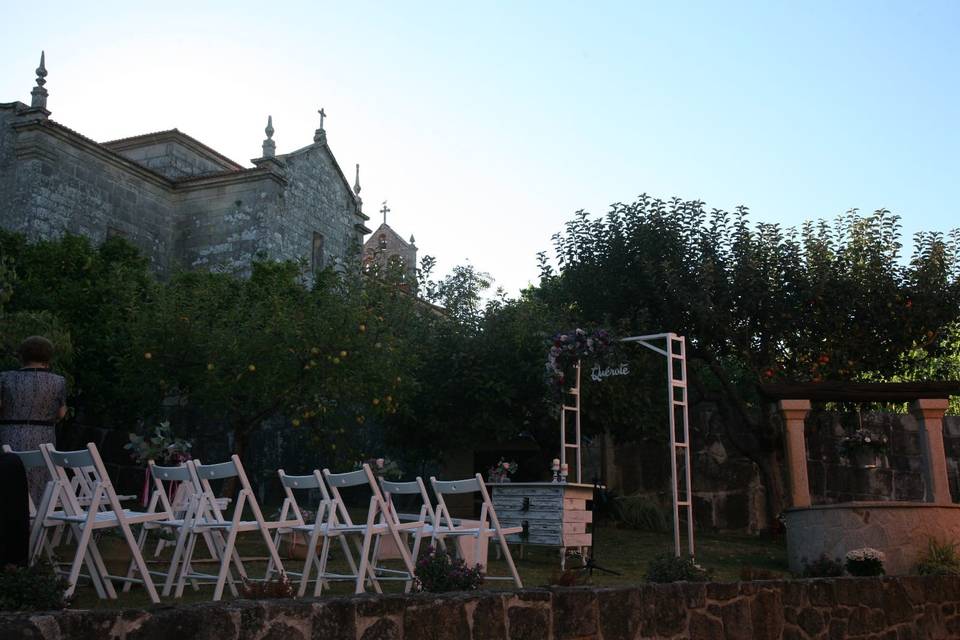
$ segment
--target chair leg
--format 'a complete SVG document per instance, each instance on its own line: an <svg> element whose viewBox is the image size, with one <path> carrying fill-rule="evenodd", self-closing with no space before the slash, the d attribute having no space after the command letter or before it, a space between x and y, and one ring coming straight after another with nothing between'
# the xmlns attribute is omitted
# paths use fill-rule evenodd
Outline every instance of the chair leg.
<svg viewBox="0 0 960 640"><path fill-rule="evenodd" d="M522 581L521 581L505 538L503 535L498 534L497 537L500 547L503 551L503 555L506 560L514 580L515 586L518 588L522 588Z"/></svg>
<svg viewBox="0 0 960 640"><path fill-rule="evenodd" d="M119 524L131 554L140 572L143 584L152 602L158 604L160 599L146 564L136 540L128 523L123 519L121 515Z"/></svg>
<svg viewBox="0 0 960 640"><path fill-rule="evenodd" d="M226 576L230 569L230 559L233 555L235 550L235 544L237 533L235 526L230 528L227 538L224 556L222 560L213 597L213 601L219 601L222 597L226 581Z"/></svg>
<svg viewBox="0 0 960 640"><path fill-rule="evenodd" d="M134 577L135 569L135 564L133 558L131 558L126 575L127 580L123 583L122 592L126 593L129 592L132 585L131 579ZM137 543L141 553L145 547L148 531L147 527L144 525L139 533Z"/></svg>
<svg viewBox="0 0 960 640"><path fill-rule="evenodd" d="M179 566L185 547L187 538L191 535L188 531L188 526L185 525L180 527L176 542L162 590L163 597L169 596L179 572Z"/></svg>
<svg viewBox="0 0 960 640"><path fill-rule="evenodd" d="M192 567L191 563L195 547L197 534L192 531L188 538L181 561L180 568L178 575L177 584L174 596L181 599L186 580L188 574L192 573Z"/></svg>
<svg viewBox="0 0 960 640"><path fill-rule="evenodd" d="M330 536L324 536L321 553L319 571L314 590L314 597L318 597L321 595L329 557L329 551L331 540ZM350 557L348 552L347 556Z"/></svg>
<svg viewBox="0 0 960 640"><path fill-rule="evenodd" d="M65 593L65 597L69 598L73 595L79 578L80 568L86 558L87 549L92 533L91 529L88 527L83 529L82 533L78 539L74 560L71 565L71 569L67 579L68 583L68 587ZM91 576L95 573L97 569L91 566Z"/></svg>

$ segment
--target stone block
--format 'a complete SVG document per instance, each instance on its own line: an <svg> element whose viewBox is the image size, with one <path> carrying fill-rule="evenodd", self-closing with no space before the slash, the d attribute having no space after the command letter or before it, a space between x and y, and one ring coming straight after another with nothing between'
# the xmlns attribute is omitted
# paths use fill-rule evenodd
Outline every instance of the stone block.
<svg viewBox="0 0 960 640"><path fill-rule="evenodd" d="M471 640L500 640L507 637L506 621L505 617L506 613L503 598L498 595L486 595L472 600L474 604L470 616ZM466 607L469 612L472 607L468 603Z"/></svg>
<svg viewBox="0 0 960 640"><path fill-rule="evenodd" d="M603 640L631 640L635 638L641 627L641 616L643 609L640 599L640 591L634 588L619 588L615 589L603 589L597 590L598 607L600 629Z"/></svg>
<svg viewBox="0 0 960 640"><path fill-rule="evenodd" d="M554 590L553 605L553 625L557 639L577 638L596 634L598 627L598 600L597 595L592 589L580 588L564 588Z"/></svg>
<svg viewBox="0 0 960 640"><path fill-rule="evenodd" d="M552 629L549 609L530 606L510 606L507 611L507 615L509 640L546 640L552 637Z"/></svg>
<svg viewBox="0 0 960 640"><path fill-rule="evenodd" d="M470 629L467 619L463 598L446 597L420 602L405 609L403 619L404 637L428 640L456 640L470 637Z"/></svg>
<svg viewBox="0 0 960 640"><path fill-rule="evenodd" d="M356 601L348 599L327 599L314 601L311 604L312 640L355 640L357 636Z"/></svg>
<svg viewBox="0 0 960 640"><path fill-rule="evenodd" d="M750 602L751 624L754 638L758 640L778 640L781 636L784 625L784 613L780 589L761 589Z"/></svg>

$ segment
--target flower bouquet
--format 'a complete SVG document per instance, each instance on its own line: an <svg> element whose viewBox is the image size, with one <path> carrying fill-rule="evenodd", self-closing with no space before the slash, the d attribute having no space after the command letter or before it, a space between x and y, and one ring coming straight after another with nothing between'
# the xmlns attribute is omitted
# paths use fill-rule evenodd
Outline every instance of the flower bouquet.
<svg viewBox="0 0 960 640"><path fill-rule="evenodd" d="M379 458L370 458L356 463L355 470L363 469L363 463L369 465L375 477L387 479L399 479L403 475L399 466L395 461L383 457Z"/></svg>
<svg viewBox="0 0 960 640"><path fill-rule="evenodd" d="M169 421L163 421L149 434L143 436L133 433L129 434L129 442L123 447L130 451L131 458L139 464L145 465L150 460L163 465L174 465L179 464L191 458L192 441L178 438L173 435Z"/></svg>
<svg viewBox="0 0 960 640"><path fill-rule="evenodd" d="M852 576L876 576L885 575L883 564L886 556L880 551L869 547L865 547L849 551L845 557L845 570Z"/></svg>
<svg viewBox="0 0 960 640"><path fill-rule="evenodd" d="M489 469L488 474L488 482L493 483L499 483L510 482L509 477L515 473L518 465L515 461L505 461L502 457L499 462Z"/></svg>
<svg viewBox="0 0 960 640"><path fill-rule="evenodd" d="M567 369L581 359L592 357L603 357L611 348L612 341L609 333L601 329L590 333L578 328L571 332L557 334L552 338L546 365L547 376L554 387L561 390L566 381L566 373Z"/></svg>

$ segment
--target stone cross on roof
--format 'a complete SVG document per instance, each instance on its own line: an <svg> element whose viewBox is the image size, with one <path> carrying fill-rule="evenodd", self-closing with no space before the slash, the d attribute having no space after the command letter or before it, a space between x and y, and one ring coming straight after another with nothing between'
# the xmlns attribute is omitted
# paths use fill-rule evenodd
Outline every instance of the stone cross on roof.
<svg viewBox="0 0 960 640"><path fill-rule="evenodd" d="M320 120L320 129L323 130L324 128L324 119L326 116L325 112L323 108L321 108L318 112L321 117Z"/></svg>
<svg viewBox="0 0 960 640"><path fill-rule="evenodd" d="M324 107L317 111L320 115L320 127L315 131L314 140L315 143L326 143L326 135L324 127L324 120L327 114L325 112Z"/></svg>
<svg viewBox="0 0 960 640"><path fill-rule="evenodd" d="M383 214L383 223L386 224L387 220L387 215L390 211L390 210L387 206L387 201L383 201L383 206L380 212Z"/></svg>

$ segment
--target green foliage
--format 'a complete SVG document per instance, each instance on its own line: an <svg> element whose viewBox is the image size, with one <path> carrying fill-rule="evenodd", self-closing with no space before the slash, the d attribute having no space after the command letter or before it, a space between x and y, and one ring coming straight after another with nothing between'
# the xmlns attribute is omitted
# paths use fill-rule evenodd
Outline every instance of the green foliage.
<svg viewBox="0 0 960 640"><path fill-rule="evenodd" d="M175 464L190 459L191 441L178 438L172 433L169 421L163 421L151 431L143 435L132 433L128 436L130 441L123 447L131 452L131 456L138 464L145 464L151 460L162 465Z"/></svg>
<svg viewBox="0 0 960 640"><path fill-rule="evenodd" d="M455 591L470 591L478 589L483 583L484 577L479 564L469 568L461 557L452 557L444 550L430 547L425 555L418 560L415 569L417 589L421 591L436 593Z"/></svg>
<svg viewBox="0 0 960 640"><path fill-rule="evenodd" d="M175 397L182 408L223 424L234 435L234 449L243 456L251 433L272 417L284 416L293 428L308 428L316 445L341 464L356 461L369 448L362 438L367 418L394 415L408 387L404 375L410 367L411 352L400 331L416 313L414 298L379 280L321 272L312 288L305 286L301 269L294 263L255 262L249 279L217 273L191 272L178 274L159 287L132 328L133 345L126 375L144 381L155 381L141 390L157 408L163 398Z"/></svg>
<svg viewBox="0 0 960 640"><path fill-rule="evenodd" d="M771 514L781 511L782 483L776 461L779 430L769 423L769 413L759 411L758 382L848 380L869 376L885 380L904 373L899 355L918 348L932 356L942 352L940 343L930 341L956 321L960 297L960 234L920 233L914 240L914 254L906 265L901 258L900 219L884 209L865 216L853 210L831 222L808 222L798 229L783 229L777 224L751 223L747 208L739 207L734 214L715 209L708 211L703 202L674 199L667 202L644 195L632 204L615 204L604 218L592 218L582 211L554 239L557 272L541 254L541 281L535 296L554 309L563 309L574 321L599 323L622 335L674 331L687 337L690 380L695 395L717 403L727 441L758 464L765 481ZM584 423L610 425L620 437L632 439L661 432L664 421L645 412L662 404L663 384L645 384L634 378L633 422L624 419L600 422L588 415Z"/></svg>
<svg viewBox="0 0 960 640"><path fill-rule="evenodd" d="M112 238L96 248L85 238L67 235L58 240L27 243L22 236L0 231L0 255L12 274L13 287L4 310L13 316L24 315L10 322L20 323L24 330L31 324L54 341L58 352L58 371L73 379L70 403L83 419L103 425L131 424L141 415L143 408L132 401L139 395L132 393L141 382L124 375L123 365L131 344L130 329L143 303L150 295L154 282L146 262L133 247L120 238ZM13 341L6 332L5 340Z"/></svg>
<svg viewBox="0 0 960 640"><path fill-rule="evenodd" d="M649 582L660 583L665 583L681 581L702 582L710 580L711 572L696 563L693 557L688 555L677 556L669 551L655 558L648 563L645 579Z"/></svg>
<svg viewBox="0 0 960 640"><path fill-rule="evenodd" d="M957 543L953 542L940 543L931 537L928 541L927 551L920 558L916 566L917 573L921 575L960 575L960 554Z"/></svg>
<svg viewBox="0 0 960 640"><path fill-rule="evenodd" d="M21 567L10 565L0 569L0 611L33 611L56 610L65 608L69 603L63 595L68 586L66 580L56 574L52 566L45 562L39 562L30 567Z"/></svg>
<svg viewBox="0 0 960 640"><path fill-rule="evenodd" d="M802 577L807 578L836 577L842 576L844 571L843 563L840 560L828 557L826 554L822 554L819 559L812 562L803 562Z"/></svg>
<svg viewBox="0 0 960 640"><path fill-rule="evenodd" d="M653 532L665 532L670 530L670 522L662 507L654 500L646 496L638 495L622 496L613 499L613 514L617 521L627 528Z"/></svg>

